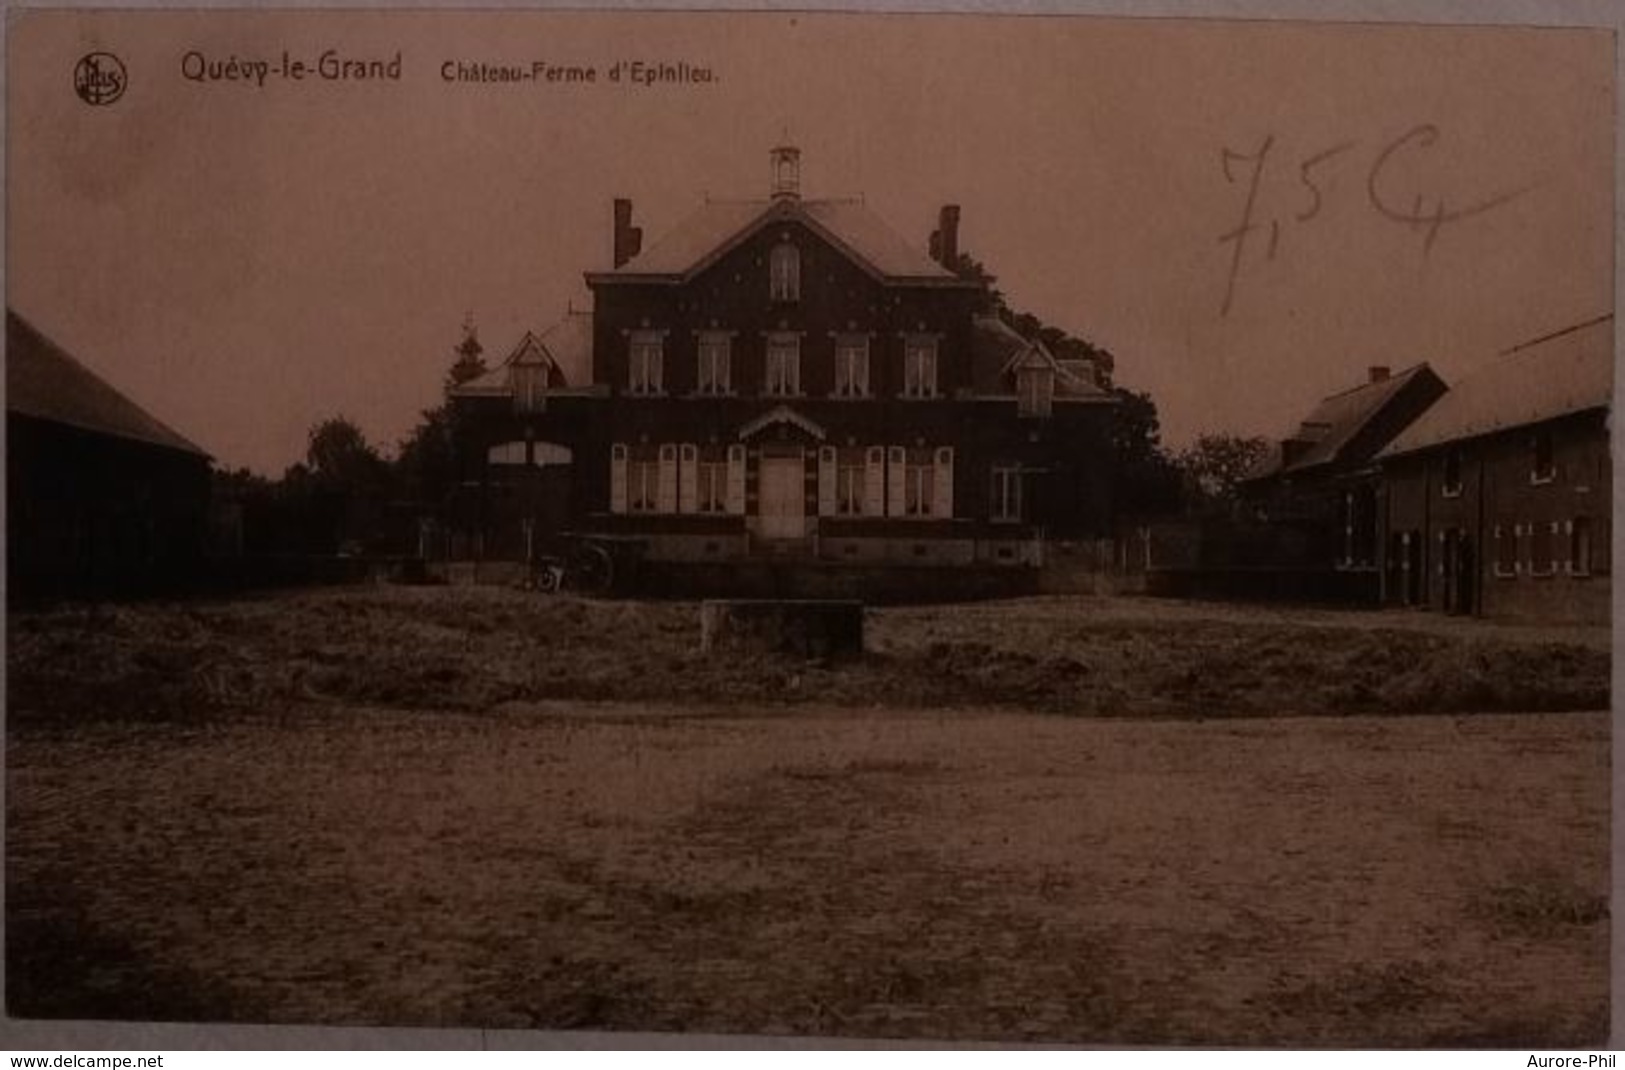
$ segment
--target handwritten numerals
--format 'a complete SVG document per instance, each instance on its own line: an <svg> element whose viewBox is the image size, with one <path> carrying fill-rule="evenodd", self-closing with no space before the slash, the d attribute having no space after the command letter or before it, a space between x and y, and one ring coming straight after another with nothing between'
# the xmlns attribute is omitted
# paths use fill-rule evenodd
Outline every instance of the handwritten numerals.
<svg viewBox="0 0 1625 1070"><path fill-rule="evenodd" d="M1220 237L1220 243L1233 242L1231 265L1220 315L1228 315L1233 302L1235 285L1248 239L1257 227L1254 216L1260 182L1268 156L1274 144L1274 135L1265 137L1256 153L1249 155L1237 153L1227 148L1221 148L1221 166L1227 181L1234 184L1237 180L1231 163L1252 164L1252 173L1248 179L1247 196L1240 223L1236 228ZM1278 244L1279 232L1278 222L1272 221L1269 258L1273 259Z"/></svg>
<svg viewBox="0 0 1625 1070"><path fill-rule="evenodd" d="M1314 172L1324 164L1353 148L1356 142L1347 141L1306 158L1300 163L1299 178L1310 199L1307 207L1295 215L1297 222L1306 222L1318 215L1322 206L1322 193L1313 176Z"/></svg>
<svg viewBox="0 0 1625 1070"><path fill-rule="evenodd" d="M1393 190L1403 187L1402 177L1389 174L1400 170L1399 161L1420 151L1432 149L1442 140L1438 127L1423 123L1389 142L1373 157L1366 176L1367 203L1384 219L1423 233L1421 252L1425 259L1446 226L1481 215L1506 204L1534 188L1533 183L1457 206L1446 194L1412 193L1408 206ZM1254 153L1241 153L1229 148L1221 148L1221 168L1226 181L1233 186L1245 182L1246 195L1238 225L1218 237L1219 244L1231 244L1232 248L1220 315L1229 315L1251 236L1266 226L1260 220L1259 196L1265 171L1276 140L1273 134L1265 136ZM1334 161L1357 148L1359 142L1348 139L1297 160L1298 183L1303 201L1290 215L1297 224L1306 224L1320 215L1329 196L1327 178ZM1281 237L1281 217L1270 214L1265 260L1275 260Z"/></svg>
<svg viewBox="0 0 1625 1070"><path fill-rule="evenodd" d="M1396 208L1382 191L1382 180L1391 160L1412 148L1432 148L1440 139L1440 131L1432 124L1423 124L1410 130L1387 146L1377 157L1368 175L1367 190L1369 203L1388 220L1425 230L1423 250L1424 256L1429 252L1445 224L1469 219L1504 205L1534 188L1532 183L1456 208L1451 208L1447 198L1442 194L1429 201L1425 194L1415 193L1409 209Z"/></svg>

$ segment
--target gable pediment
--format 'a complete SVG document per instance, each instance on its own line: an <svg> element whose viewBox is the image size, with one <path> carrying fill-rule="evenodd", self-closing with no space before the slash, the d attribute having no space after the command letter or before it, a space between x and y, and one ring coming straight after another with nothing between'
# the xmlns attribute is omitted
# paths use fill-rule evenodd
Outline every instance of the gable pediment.
<svg viewBox="0 0 1625 1070"><path fill-rule="evenodd" d="M816 441L823 442L827 434L820 425L788 406L780 405L741 425L738 431L738 437L742 442L777 429L783 431L796 431Z"/></svg>
<svg viewBox="0 0 1625 1070"><path fill-rule="evenodd" d="M555 363L551 355L537 337L528 330L507 359L506 363L535 365L540 364L551 365Z"/></svg>

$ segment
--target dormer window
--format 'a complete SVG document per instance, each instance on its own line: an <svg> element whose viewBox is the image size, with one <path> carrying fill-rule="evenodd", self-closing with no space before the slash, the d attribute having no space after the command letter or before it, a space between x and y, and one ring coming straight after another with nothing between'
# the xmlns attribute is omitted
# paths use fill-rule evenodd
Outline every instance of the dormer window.
<svg viewBox="0 0 1625 1070"><path fill-rule="evenodd" d="M1017 373L1017 389L1018 415L1025 417L1046 417L1051 416L1054 386L1054 371L1048 367L1020 368Z"/></svg>
<svg viewBox="0 0 1625 1070"><path fill-rule="evenodd" d="M510 369L510 380L515 406L521 412L539 411L543 406L546 383L546 368L540 364L516 363Z"/></svg>
<svg viewBox="0 0 1625 1070"><path fill-rule="evenodd" d="M774 302L798 302L800 295L800 253L797 247L787 242L782 242L773 248L770 255L770 296Z"/></svg>
<svg viewBox="0 0 1625 1070"><path fill-rule="evenodd" d="M910 335L904 341L904 396L912 398L931 398L937 396L937 357L938 353L937 338L927 335Z"/></svg>

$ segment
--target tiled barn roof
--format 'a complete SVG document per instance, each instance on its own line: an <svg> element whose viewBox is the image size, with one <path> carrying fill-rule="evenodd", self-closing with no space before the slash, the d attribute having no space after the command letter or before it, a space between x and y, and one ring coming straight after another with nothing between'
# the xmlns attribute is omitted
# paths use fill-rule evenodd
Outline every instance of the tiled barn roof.
<svg viewBox="0 0 1625 1070"><path fill-rule="evenodd" d="M1380 455L1388 457L1611 405L1613 385L1614 347L1613 316L1607 315L1512 348L1455 385Z"/></svg>
<svg viewBox="0 0 1625 1070"><path fill-rule="evenodd" d="M135 404L63 350L20 315L8 308L6 343L6 412L207 457L207 453Z"/></svg>
<svg viewBox="0 0 1625 1070"><path fill-rule="evenodd" d="M1302 444L1302 450L1288 463L1283 463L1284 454L1280 445L1247 478L1255 479L1301 471L1344 459L1344 450L1359 432L1411 382L1422 376L1434 374L1425 362L1326 397L1303 420L1288 441Z"/></svg>

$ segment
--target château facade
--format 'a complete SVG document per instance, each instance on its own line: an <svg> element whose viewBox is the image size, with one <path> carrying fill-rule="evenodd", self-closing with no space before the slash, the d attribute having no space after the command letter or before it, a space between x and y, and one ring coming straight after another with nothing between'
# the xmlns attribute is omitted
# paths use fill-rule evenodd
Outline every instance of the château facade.
<svg viewBox="0 0 1625 1070"><path fill-rule="evenodd" d="M1088 361L1062 361L992 315L987 280L959 276L958 206L941 207L927 255L900 237L859 200L810 200L801 195L799 150L783 145L771 153L771 187L765 200L711 200L646 249L629 200L614 201L611 266L585 275L593 307L522 343L498 368L456 390L465 481L481 488L478 522L492 553L513 552L516 526L540 521L545 528L638 539L647 560L681 562L764 558L858 564L1038 564L1047 540L1101 537L1110 531L1109 488L1113 397Z"/></svg>

